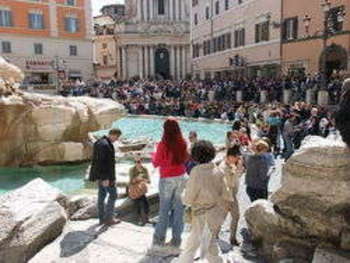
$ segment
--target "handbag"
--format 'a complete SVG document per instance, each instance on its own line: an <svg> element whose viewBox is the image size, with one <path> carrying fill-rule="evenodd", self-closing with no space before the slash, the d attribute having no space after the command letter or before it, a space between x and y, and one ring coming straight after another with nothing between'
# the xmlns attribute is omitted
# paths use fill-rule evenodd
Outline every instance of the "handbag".
<svg viewBox="0 0 350 263"><path fill-rule="evenodd" d="M146 182L144 181L140 181L140 182L133 184L130 185L128 190L128 194L129 198L133 199L134 200L138 199L144 195L148 192L148 188Z"/></svg>

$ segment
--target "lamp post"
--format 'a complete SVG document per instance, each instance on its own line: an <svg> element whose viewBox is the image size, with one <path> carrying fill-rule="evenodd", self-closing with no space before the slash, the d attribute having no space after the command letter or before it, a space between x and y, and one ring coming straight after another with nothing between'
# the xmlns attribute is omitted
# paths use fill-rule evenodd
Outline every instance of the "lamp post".
<svg viewBox="0 0 350 263"><path fill-rule="evenodd" d="M326 54L327 42L329 35L329 21L331 6L331 2L330 4L329 0L324 0L324 2L320 4L322 8L324 13L324 25L323 36L323 40L322 69L322 85L321 89L324 90L328 89L327 88L327 77L326 70L327 72Z"/></svg>

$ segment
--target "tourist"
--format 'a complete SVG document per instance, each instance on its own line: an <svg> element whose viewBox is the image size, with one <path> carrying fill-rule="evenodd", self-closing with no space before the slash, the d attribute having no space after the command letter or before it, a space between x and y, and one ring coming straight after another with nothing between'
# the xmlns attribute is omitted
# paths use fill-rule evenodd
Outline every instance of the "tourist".
<svg viewBox="0 0 350 263"><path fill-rule="evenodd" d="M226 202L228 202L229 212L232 220L231 223L230 243L233 245L238 246L239 244L236 238L236 234L240 215L238 201L236 196L238 192L239 186L239 179L243 173L244 169L242 161L240 156L241 156L240 146L238 145L232 147L227 150L226 159L219 164L219 169L222 173L224 182L225 190L223 196Z"/></svg>
<svg viewBox="0 0 350 263"><path fill-rule="evenodd" d="M270 115L267 119L267 123L269 126L268 137L270 140L272 145L273 151L275 154L275 156L279 155L280 151L280 141L279 143L280 135L280 127L282 123L281 120L280 114L276 109L272 111L271 111Z"/></svg>
<svg viewBox="0 0 350 263"><path fill-rule="evenodd" d="M138 215L139 221L139 225L143 226L149 223L149 204L147 199L146 194L148 190L147 184L150 184L150 179L148 169L142 164L142 160L138 157L135 161L135 165L129 170L129 197L134 200L137 208Z"/></svg>
<svg viewBox="0 0 350 263"><path fill-rule="evenodd" d="M295 133L295 129L294 127L296 123L295 122L295 116L290 114L284 124L283 131L284 147L284 149L285 147L283 156L285 160L287 160L291 157L294 152L294 141L293 143Z"/></svg>
<svg viewBox="0 0 350 263"><path fill-rule="evenodd" d="M196 163L191 156L191 152L194 144L198 142L198 136L196 131L190 131L189 136L188 145L189 159L186 163L186 170L187 174L190 174L191 170L197 165L197 161Z"/></svg>
<svg viewBox="0 0 350 263"><path fill-rule="evenodd" d="M244 154L244 160L245 166L247 170L246 175L246 186L247 186L246 190L249 197L252 202L259 199L267 199L268 197L269 170L269 164L267 159L265 155L269 148L269 145L263 140L259 139L253 143L252 148L250 152Z"/></svg>
<svg viewBox="0 0 350 263"><path fill-rule="evenodd" d="M98 215L100 224L104 224L110 226L116 224L121 222L114 218L114 214L115 202L117 198L116 180L115 169L115 151L113 143L117 141L121 135L121 131L118 129L111 129L108 134L108 136L105 136L95 142L93 148L93 154L89 178L92 181L98 181ZM105 205L105 200L108 193L108 198L107 205Z"/></svg>
<svg viewBox="0 0 350 263"><path fill-rule="evenodd" d="M169 244L174 247L178 248L181 244L181 237L184 225L183 216L184 208L181 199L181 195L185 185L186 179L186 168L185 164L188 160L188 155L186 142L182 135L182 134L179 124L175 118L168 118L164 123L164 130L162 140L157 146L156 152L153 156L152 161L153 165L160 168L159 197L160 197L159 220L156 226L152 244L161 246L165 245L167 228L168 228L170 213L173 209L172 235L173 234L172 238Z"/></svg>
<svg viewBox="0 0 350 263"><path fill-rule="evenodd" d="M224 222L228 210L227 203L223 200L224 186L223 180L221 172L213 162L216 153L213 145L207 141L200 141L193 146L192 155L193 159L199 163L192 171L183 196L183 201L185 205L191 208L191 231L184 249L176 263L190 263L194 262L194 258L197 250L201 245L202 240L208 239L209 243L208 247L202 247L202 253L210 263L215 262L224 262L219 256L219 251L217 241L217 237ZM207 227L209 230L209 238L205 236Z"/></svg>

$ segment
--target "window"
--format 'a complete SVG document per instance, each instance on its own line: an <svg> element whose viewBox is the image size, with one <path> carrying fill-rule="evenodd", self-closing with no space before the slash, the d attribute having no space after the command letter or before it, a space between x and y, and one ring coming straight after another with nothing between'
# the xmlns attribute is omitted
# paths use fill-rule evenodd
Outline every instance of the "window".
<svg viewBox="0 0 350 263"><path fill-rule="evenodd" d="M198 0L192 0L192 7L196 7L194 6L198 5Z"/></svg>
<svg viewBox="0 0 350 263"><path fill-rule="evenodd" d="M270 25L269 21L268 21L258 24L255 25L255 42L257 43L265 41L269 41L269 25Z"/></svg>
<svg viewBox="0 0 350 263"><path fill-rule="evenodd" d="M344 11L344 6L338 6L340 7L335 7L330 9L329 14L329 18L328 22L330 27L330 33L334 33L339 32L343 30L343 22L345 18L343 17ZM338 18L340 18L341 16L341 19Z"/></svg>
<svg viewBox="0 0 350 263"><path fill-rule="evenodd" d="M193 58L196 58L200 56L200 45L198 44L194 44L193 47L193 55L192 53Z"/></svg>
<svg viewBox="0 0 350 263"><path fill-rule="evenodd" d="M238 4L242 4L243 2L243 0L238 0Z"/></svg>
<svg viewBox="0 0 350 263"><path fill-rule="evenodd" d="M65 20L65 29L66 31L71 33L75 33L79 31L79 22L78 18L74 17L66 17Z"/></svg>
<svg viewBox="0 0 350 263"><path fill-rule="evenodd" d="M103 43L102 46L103 49L107 49L107 43Z"/></svg>
<svg viewBox="0 0 350 263"><path fill-rule="evenodd" d="M206 19L209 20L210 18L210 11L209 7L206 7L205 12Z"/></svg>
<svg viewBox="0 0 350 263"><path fill-rule="evenodd" d="M228 10L229 8L229 0L225 0L225 10Z"/></svg>
<svg viewBox="0 0 350 263"><path fill-rule="evenodd" d="M158 14L160 15L164 15L165 13L165 4L164 0L158 0Z"/></svg>
<svg viewBox="0 0 350 263"><path fill-rule="evenodd" d="M108 65L108 56L104 55L106 56L103 56L103 65Z"/></svg>
<svg viewBox="0 0 350 263"><path fill-rule="evenodd" d="M28 22L29 28L34 29L44 29L44 19L43 14L42 14L38 12L28 13Z"/></svg>
<svg viewBox="0 0 350 263"><path fill-rule="evenodd" d="M198 23L198 15L196 14L194 14L194 24L197 25Z"/></svg>
<svg viewBox="0 0 350 263"><path fill-rule="evenodd" d="M243 27L242 29L236 30L234 33L235 38L234 41L234 47L238 47L246 45L245 44L245 30Z"/></svg>
<svg viewBox="0 0 350 263"><path fill-rule="evenodd" d="M43 53L43 45L40 43L35 43L34 46L34 54L38 55L42 55Z"/></svg>
<svg viewBox="0 0 350 263"><path fill-rule="evenodd" d="M296 17L294 18L289 18L284 20L283 25L282 32L282 36L283 40L288 40L297 39L298 37L298 18Z"/></svg>
<svg viewBox="0 0 350 263"><path fill-rule="evenodd" d="M11 42L7 41L3 41L2 44L2 53L12 53Z"/></svg>
<svg viewBox="0 0 350 263"><path fill-rule="evenodd" d="M220 12L220 2L218 1L216 1L215 6L215 13L217 16Z"/></svg>
<svg viewBox="0 0 350 263"><path fill-rule="evenodd" d="M66 0L66 5L73 6L75 6L75 0Z"/></svg>
<svg viewBox="0 0 350 263"><path fill-rule="evenodd" d="M0 27L9 27L13 26L12 19L12 12L9 10L4 9L0 9Z"/></svg>
<svg viewBox="0 0 350 263"><path fill-rule="evenodd" d="M78 54L77 46L73 45L70 45L69 48L69 55L72 56L77 56Z"/></svg>

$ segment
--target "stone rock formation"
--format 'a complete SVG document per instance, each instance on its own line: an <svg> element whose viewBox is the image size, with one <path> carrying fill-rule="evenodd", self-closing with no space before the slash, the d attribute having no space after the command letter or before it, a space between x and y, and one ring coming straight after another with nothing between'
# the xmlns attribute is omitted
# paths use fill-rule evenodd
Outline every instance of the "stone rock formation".
<svg viewBox="0 0 350 263"><path fill-rule="evenodd" d="M4 195L0 196L0 262L12 262L19 263L26 262L46 245L60 235L66 223L68 217L65 210L68 205L68 198L58 190L52 187L40 179L36 179L21 188Z"/></svg>
<svg viewBox="0 0 350 263"><path fill-rule="evenodd" d="M262 254L266 256L269 261L273 262L291 257L296 262L311 262L316 248L332 248L339 251L348 249L350 222L350 154L349 150L342 141L313 137L308 137L299 151L284 165L282 187L267 201L257 201L248 209L245 215L250 231Z"/></svg>
<svg viewBox="0 0 350 263"><path fill-rule="evenodd" d="M0 166L20 166L38 164L47 164L73 162L83 161L88 160L91 154L90 149L87 144L89 132L108 128L113 122L122 117L126 113L123 106L111 100L82 97L65 98L57 96L41 95L22 92L15 88L15 84L8 81L0 81ZM6 63L0 61L0 78L3 76ZM12 76L17 72L10 66L6 66L13 71L10 71L11 79L20 79L20 76Z"/></svg>

